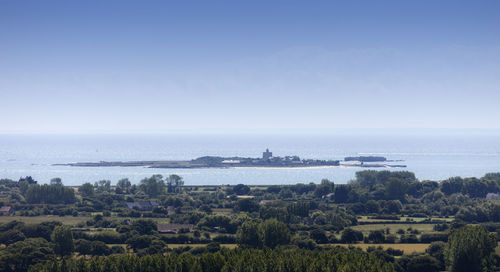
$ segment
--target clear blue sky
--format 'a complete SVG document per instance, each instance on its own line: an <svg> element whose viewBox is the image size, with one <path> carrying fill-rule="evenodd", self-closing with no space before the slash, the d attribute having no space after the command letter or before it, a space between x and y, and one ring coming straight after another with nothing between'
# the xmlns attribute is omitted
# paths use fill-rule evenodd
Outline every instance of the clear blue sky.
<svg viewBox="0 0 500 272"><path fill-rule="evenodd" d="M216 1L101 1L40 1L0 0L0 132L89 132L248 131L257 132L285 130L296 131L314 130L325 131L347 128L411 128L489 128L500 130L500 1L290 1Z"/></svg>

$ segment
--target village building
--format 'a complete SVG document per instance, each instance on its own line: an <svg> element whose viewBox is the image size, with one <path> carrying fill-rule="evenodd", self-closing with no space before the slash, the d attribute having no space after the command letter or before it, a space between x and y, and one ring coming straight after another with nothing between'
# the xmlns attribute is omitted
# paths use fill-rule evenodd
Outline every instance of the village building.
<svg viewBox="0 0 500 272"><path fill-rule="evenodd" d="M14 209L10 206L3 206L1 207L0 208L0 215L9 215L14 213Z"/></svg>
<svg viewBox="0 0 500 272"><path fill-rule="evenodd" d="M268 149L267 148L265 152L263 152L263 157L262 155L263 160L267 160L271 158L272 158L272 152L268 151L270 150Z"/></svg>
<svg viewBox="0 0 500 272"><path fill-rule="evenodd" d="M498 193L489 193L486 195L486 199L500 199L500 194Z"/></svg>

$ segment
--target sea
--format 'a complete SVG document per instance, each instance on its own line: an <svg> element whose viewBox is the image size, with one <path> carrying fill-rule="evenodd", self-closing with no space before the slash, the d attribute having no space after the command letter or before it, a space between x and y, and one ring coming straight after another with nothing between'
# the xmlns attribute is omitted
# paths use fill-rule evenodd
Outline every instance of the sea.
<svg viewBox="0 0 500 272"><path fill-rule="evenodd" d="M114 184L120 179L129 178L132 183L138 183L144 178L156 174L167 176L173 173L182 176L186 185L224 185L228 184L269 185L307 183L319 183L323 179L328 179L338 184L344 184L355 178L355 172L371 168L238 168L180 169L155 169L140 167L86 167L54 166L53 164L76 162L157 160L188 160L202 156L229 156L260 157L267 147L276 156L296 155L306 159L342 160L345 156L383 156L390 160L403 160L397 164L405 164L408 168L373 168L373 170L408 171L414 172L419 180L443 180L453 176L472 177L480 177L487 173L500 171L500 133L476 133L472 132L436 133L429 131L424 133L375 133L363 132L355 133L303 134L194 134L61 134L0 134L0 178L18 179L25 176L31 176L40 183L48 183L51 178L60 177L65 185L79 185L104 179L109 180Z"/></svg>

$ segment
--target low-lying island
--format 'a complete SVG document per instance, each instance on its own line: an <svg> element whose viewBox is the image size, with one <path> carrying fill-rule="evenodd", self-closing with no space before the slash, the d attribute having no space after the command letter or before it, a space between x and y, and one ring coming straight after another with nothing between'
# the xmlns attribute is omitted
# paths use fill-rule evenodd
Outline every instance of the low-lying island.
<svg viewBox="0 0 500 272"><path fill-rule="evenodd" d="M341 164L341 160L329 160L307 159L302 159L298 156L275 157L267 148L261 158L237 157L205 156L190 160L162 160L140 161L111 161L89 162L82 162L59 164L53 164L55 165L83 167L136 167L159 168L223 168L246 167L277 168L322 167L374 167L378 168L399 167L406 167L406 165L391 165L384 162L388 161L384 158L379 160L374 159L370 160L360 158L359 163ZM379 163L368 164L364 161L379 162ZM353 161L351 158L345 161Z"/></svg>

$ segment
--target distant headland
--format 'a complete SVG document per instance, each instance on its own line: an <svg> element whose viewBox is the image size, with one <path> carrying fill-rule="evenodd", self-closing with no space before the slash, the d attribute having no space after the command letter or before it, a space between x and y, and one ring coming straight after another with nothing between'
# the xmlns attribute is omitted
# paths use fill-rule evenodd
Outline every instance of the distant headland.
<svg viewBox="0 0 500 272"><path fill-rule="evenodd" d="M354 161L356 163L342 164L340 160L301 159L299 156L287 156L283 157L275 156L267 148L260 158L242 157L233 157L205 156L190 160L174 160L132 161L111 161L89 162L82 162L59 164L53 164L60 166L91 167L135 167L160 168L225 168L246 167L269 168L292 168L315 167L374 167L378 168L399 167L406 167L406 165L397 165L385 164L389 161L384 157L374 157L370 156L354 157L345 157L344 162L350 162ZM365 162L380 162L369 164Z"/></svg>

